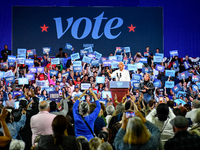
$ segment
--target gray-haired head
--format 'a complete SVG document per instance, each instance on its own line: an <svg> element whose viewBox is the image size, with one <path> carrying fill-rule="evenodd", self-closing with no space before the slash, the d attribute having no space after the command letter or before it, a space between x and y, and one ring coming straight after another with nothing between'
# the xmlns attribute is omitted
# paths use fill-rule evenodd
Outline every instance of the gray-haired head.
<svg viewBox="0 0 200 150"><path fill-rule="evenodd" d="M112 115L114 113L115 109L113 105L110 105L106 107L106 111L107 115Z"/></svg>
<svg viewBox="0 0 200 150"><path fill-rule="evenodd" d="M15 139L11 141L10 145L9 150L24 150L25 148L25 143L21 140L17 140Z"/></svg>
<svg viewBox="0 0 200 150"><path fill-rule="evenodd" d="M116 109L116 114L118 114L124 112L125 108L125 107L122 103L118 103L120 104L117 104Z"/></svg>
<svg viewBox="0 0 200 150"><path fill-rule="evenodd" d="M196 113L196 116L194 120L195 123L200 123L200 109L198 109Z"/></svg>
<svg viewBox="0 0 200 150"><path fill-rule="evenodd" d="M48 111L49 103L46 101L41 101L38 107L39 107L39 111Z"/></svg>
<svg viewBox="0 0 200 150"><path fill-rule="evenodd" d="M105 143L101 143L98 147L97 150L113 150L112 146L107 142L103 142Z"/></svg>
<svg viewBox="0 0 200 150"><path fill-rule="evenodd" d="M80 104L79 107L79 113L82 115L84 115L88 113L89 109L89 105L86 103L88 102L84 102Z"/></svg>
<svg viewBox="0 0 200 150"><path fill-rule="evenodd" d="M200 108L200 101L198 100L193 100L192 104L193 108Z"/></svg>

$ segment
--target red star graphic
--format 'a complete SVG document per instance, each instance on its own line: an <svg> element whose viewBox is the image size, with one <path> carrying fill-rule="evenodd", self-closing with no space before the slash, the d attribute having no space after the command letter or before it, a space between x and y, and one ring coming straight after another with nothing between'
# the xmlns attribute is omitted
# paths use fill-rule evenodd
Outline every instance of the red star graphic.
<svg viewBox="0 0 200 150"><path fill-rule="evenodd" d="M42 30L41 32L45 31L48 32L47 29L48 28L50 28L44 24L45 25L39 27L43 29Z"/></svg>
<svg viewBox="0 0 200 150"><path fill-rule="evenodd" d="M132 23L130 27L127 28L129 28L129 32L133 31L134 32L136 31L134 29L137 27L132 25Z"/></svg>

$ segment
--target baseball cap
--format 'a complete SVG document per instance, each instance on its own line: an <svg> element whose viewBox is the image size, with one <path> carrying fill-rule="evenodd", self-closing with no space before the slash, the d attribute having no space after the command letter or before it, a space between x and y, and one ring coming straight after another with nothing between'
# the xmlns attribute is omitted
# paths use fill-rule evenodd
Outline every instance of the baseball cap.
<svg viewBox="0 0 200 150"><path fill-rule="evenodd" d="M79 88L77 84L74 88Z"/></svg>
<svg viewBox="0 0 200 150"><path fill-rule="evenodd" d="M172 125L173 126L178 128L182 128L190 126L189 125L189 120L186 118L182 116L177 116L170 121L170 122Z"/></svg>

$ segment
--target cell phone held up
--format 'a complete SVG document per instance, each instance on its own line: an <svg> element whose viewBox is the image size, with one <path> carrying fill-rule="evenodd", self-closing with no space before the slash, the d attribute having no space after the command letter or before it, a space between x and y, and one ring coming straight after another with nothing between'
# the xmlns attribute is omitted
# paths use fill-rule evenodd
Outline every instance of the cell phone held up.
<svg viewBox="0 0 200 150"><path fill-rule="evenodd" d="M133 112L125 112L126 118L131 118L135 116L135 113Z"/></svg>

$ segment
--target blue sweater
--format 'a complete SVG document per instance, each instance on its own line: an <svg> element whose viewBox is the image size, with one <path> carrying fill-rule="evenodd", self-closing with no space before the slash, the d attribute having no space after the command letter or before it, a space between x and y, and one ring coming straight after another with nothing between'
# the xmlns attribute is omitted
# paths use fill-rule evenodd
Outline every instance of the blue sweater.
<svg viewBox="0 0 200 150"><path fill-rule="evenodd" d="M79 114L78 109L79 104L79 100L77 100L74 105L73 108L74 125L75 127L75 135L76 137L81 136L85 136L88 140L88 141L93 138L93 136L91 132L85 123L82 118ZM94 133L94 123L96 119L98 116L99 112L101 108L101 106L99 102L100 101L96 101L96 106L95 110L91 114L84 117L85 121L88 123Z"/></svg>

